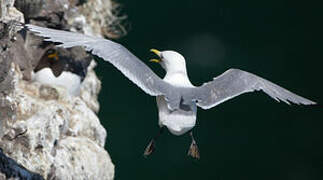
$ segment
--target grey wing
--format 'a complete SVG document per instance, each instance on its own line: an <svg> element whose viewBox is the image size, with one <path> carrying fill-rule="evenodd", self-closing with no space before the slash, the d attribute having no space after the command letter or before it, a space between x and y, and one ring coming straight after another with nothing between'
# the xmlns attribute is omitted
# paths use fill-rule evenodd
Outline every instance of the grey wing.
<svg viewBox="0 0 323 180"><path fill-rule="evenodd" d="M26 26L28 30L35 33L36 35L44 37L46 41L58 42L63 44L57 45L61 47L67 48L75 46L82 46L93 54L98 56L114 65L118 69L128 78L132 81L142 89L148 94L153 96L169 94L170 90L172 87L161 79L146 65L134 55L121 45L106 39L88 36L79 33L57 30L35 26L35 25L28 24Z"/></svg>
<svg viewBox="0 0 323 180"><path fill-rule="evenodd" d="M307 105L316 104L316 103L293 93L271 82L253 74L248 72L237 69L230 69L225 72L210 82L206 83L199 87L194 90L194 96L197 101L197 105L204 109L208 109L213 107L225 101L244 93L262 90L271 97L279 102L280 100L288 104L291 104L288 102L292 102L296 104L302 104Z"/></svg>

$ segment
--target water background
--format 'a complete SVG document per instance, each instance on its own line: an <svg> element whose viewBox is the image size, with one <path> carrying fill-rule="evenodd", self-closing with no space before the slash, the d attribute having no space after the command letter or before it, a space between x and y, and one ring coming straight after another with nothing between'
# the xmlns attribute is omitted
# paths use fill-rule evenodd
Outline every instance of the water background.
<svg viewBox="0 0 323 180"><path fill-rule="evenodd" d="M111 65L100 60L97 72L103 87L99 97L101 108L99 115L101 121L107 130L107 138L106 147L110 154L115 165L116 180L141 179L163 180L168 179L213 179L217 180L264 179L304 180L323 179L323 118L322 107L289 106L283 103L278 103L261 92L245 94L224 103L210 110L198 109L198 121L194 132L201 154L199 162L186 156L191 141L188 135L174 136L166 131L157 142L157 149L147 160L143 156L143 152L150 139L158 132L157 117L157 110L154 98L147 95L127 79ZM159 65L148 63L149 59L155 57L148 49L153 48L163 50L170 49L178 51L186 57L189 76L193 84L198 85L210 80L231 67L238 68L254 73L280 85L298 94L323 104L322 94L323 90L322 79L323 46L322 3L311 1L281 0L265 1L247 0L243 1L227 0L139 0L118 0L123 6L123 12L128 15L127 23L131 24L128 35L117 41L124 45L162 77L164 73Z"/></svg>

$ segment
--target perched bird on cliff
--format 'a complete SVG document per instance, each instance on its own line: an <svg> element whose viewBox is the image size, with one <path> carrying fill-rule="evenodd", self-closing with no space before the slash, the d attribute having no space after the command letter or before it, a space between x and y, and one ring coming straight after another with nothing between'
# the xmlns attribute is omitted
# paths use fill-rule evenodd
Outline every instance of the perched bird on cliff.
<svg viewBox="0 0 323 180"><path fill-rule="evenodd" d="M41 58L38 63L32 75L32 80L45 84L60 86L66 88L67 92L72 95L77 96L80 94L80 89L81 83L84 79L86 75L87 71L87 66L86 68L85 62L74 60L73 58L59 55L57 49L48 49Z"/></svg>
<svg viewBox="0 0 323 180"><path fill-rule="evenodd" d="M193 86L187 75L186 64L184 57L180 54L174 51L159 51L155 49L150 50L160 58L150 61L158 63L165 69L167 75L162 79L159 77L147 66L143 62L121 45L112 41L96 37L92 37L73 32L69 32L45 28L29 24L25 27L39 36L45 37L45 41L62 43L58 46L67 48L75 46L83 46L86 50L112 64L128 78L145 92L152 96L156 96L159 115L159 125L161 129L157 136L151 140L144 153L145 157L154 151L155 141L162 131L163 127L167 127L170 132L175 135L181 135L189 132L192 142L187 154L195 158L200 157L197 145L195 141L191 130L195 126L196 120L197 106L207 110L225 101L244 93L262 90L271 97L278 101L282 101L288 104L292 103L308 105L315 104L315 102L297 95L267 80L248 72L237 69L230 69L225 72L211 81L199 86Z"/></svg>

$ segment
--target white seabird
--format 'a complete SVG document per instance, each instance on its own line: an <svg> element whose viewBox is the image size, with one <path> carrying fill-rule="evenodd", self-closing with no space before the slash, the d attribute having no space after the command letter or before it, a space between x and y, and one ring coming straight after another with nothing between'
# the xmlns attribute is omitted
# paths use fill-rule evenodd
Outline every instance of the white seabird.
<svg viewBox="0 0 323 180"><path fill-rule="evenodd" d="M244 93L262 90L271 97L278 101L282 101L288 104L291 102L297 104L311 105L316 103L293 93L271 82L251 73L237 69L230 69L225 72L211 81L199 86L193 86L187 75L185 60L183 56L174 51L160 51L153 49L151 51L158 55L161 59L153 59L152 62L158 62L166 70L166 76L162 79L155 74L152 70L139 59L124 47L119 44L109 40L101 38L88 36L82 34L40 27L28 24L25 27L39 36L45 37L45 40L60 43L59 47L69 48L75 46L83 46L86 50L108 62L114 65L117 69L149 95L157 97L157 103L159 114L159 123L161 130L166 126L171 133L175 135L181 135L189 131L192 138L192 142L188 154L196 159L200 157L196 142L193 137L191 129L195 126L197 107L198 106L204 109L209 109L225 101ZM151 140L144 153L145 157L153 152L155 141L161 132Z"/></svg>

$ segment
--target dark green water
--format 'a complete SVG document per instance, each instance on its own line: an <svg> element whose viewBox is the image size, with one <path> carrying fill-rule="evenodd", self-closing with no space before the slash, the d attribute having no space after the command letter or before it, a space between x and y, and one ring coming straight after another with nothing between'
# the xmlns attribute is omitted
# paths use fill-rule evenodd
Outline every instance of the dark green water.
<svg viewBox="0 0 323 180"><path fill-rule="evenodd" d="M100 61L97 70L103 86L100 96L101 109L99 115L108 133L106 146L116 167L115 179L209 179L226 180L249 179L284 179L299 180L323 179L323 119L322 106L317 107L291 106L277 102L260 92L240 96L207 111L199 109L197 126L194 131L201 155L201 159L197 161L185 156L191 142L188 134L178 137L166 132L157 143L157 150L146 160L142 154L149 141L158 131L157 118L157 110L154 98L147 95L129 81L111 65ZM124 12L128 14L131 27L128 35L119 41L145 62L162 77L164 71L156 64L149 64L148 60L154 56L149 52L150 48L175 50L183 54L186 58L189 75L195 86L208 81L231 67L238 68L252 72L276 83L298 94L323 104L322 94L323 90L322 79L323 49L322 4L309 1L303 2L291 1L268 1L198 0L165 0L161 1L143 0L118 0L123 6Z"/></svg>

